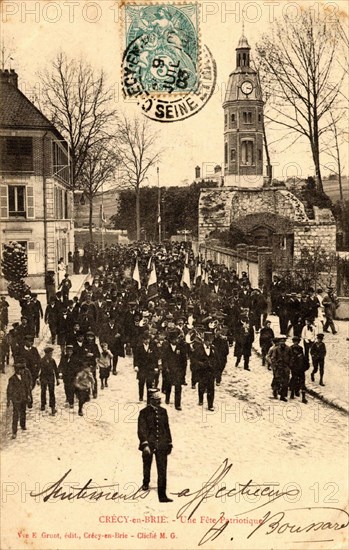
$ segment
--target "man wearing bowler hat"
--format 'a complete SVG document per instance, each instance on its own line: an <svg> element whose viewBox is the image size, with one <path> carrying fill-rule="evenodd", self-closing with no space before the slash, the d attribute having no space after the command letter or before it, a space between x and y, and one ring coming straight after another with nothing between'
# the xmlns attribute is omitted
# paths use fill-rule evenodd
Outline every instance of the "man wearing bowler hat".
<svg viewBox="0 0 349 550"><path fill-rule="evenodd" d="M22 430L26 430L26 409L27 405L31 406L32 402L32 398L31 394L32 388L32 382L30 373L27 368L24 360L18 359L14 365L15 372L9 379L7 389L7 406L9 406L12 401L13 407L12 434L12 439L15 439L17 435L18 422L19 420Z"/></svg>
<svg viewBox="0 0 349 550"><path fill-rule="evenodd" d="M149 405L140 411L138 419L138 428L139 448L142 452L143 466L143 482L142 489L145 491L149 490L151 466L154 454L156 460L158 475L158 496L160 502L173 502L167 496L166 492L167 478L167 456L172 452L172 441L167 412L165 409L160 406L161 402L160 391L157 389L148 389L148 396Z"/></svg>

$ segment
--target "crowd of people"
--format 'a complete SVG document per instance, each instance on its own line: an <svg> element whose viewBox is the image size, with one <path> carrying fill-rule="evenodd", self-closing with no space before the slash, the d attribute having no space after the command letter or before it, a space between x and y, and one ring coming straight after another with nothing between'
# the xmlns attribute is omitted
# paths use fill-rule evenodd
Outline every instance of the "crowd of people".
<svg viewBox="0 0 349 550"><path fill-rule="evenodd" d="M52 416L57 413L55 387L63 382L67 406L73 409L77 400L79 416L83 416L85 403L92 398L97 399L99 391L107 391L110 377L118 373L119 357L132 356L136 381L135 394L141 403L147 399L148 390L159 388L168 404L173 400L176 411L182 411L183 386L189 386L197 392L198 406L206 404L209 411L214 411L215 388L221 384L229 355L234 347L235 368L239 368L241 361L244 371L250 371L253 342L259 337L263 365L272 372L271 388L274 398L285 401L299 397L306 403L305 373L312 365L311 380L319 370L320 384L324 385L325 351L324 334L330 328L336 333L333 317L337 302L333 290L309 289L300 294L287 293L280 278L275 276L269 293L251 287L247 272L239 274L233 269L195 257L189 243L172 243L160 244L138 243L129 246L113 245L99 255L94 265L91 282L86 282L80 296L70 297L71 283L68 273L62 277L58 291L50 297L44 312L36 294L28 292L21 302L21 319L8 330L8 303L3 296L0 302L1 341L1 369L3 373L13 357L14 371L8 382L7 401L13 405L12 438L17 437L18 421L22 429L26 430L26 407L33 407L36 385L40 386L40 409L45 412L48 403ZM35 344L42 321L49 327L50 339L41 356ZM279 316L280 334L275 335L268 317L270 298L272 312ZM53 359L54 345L60 346L60 361ZM286 345L286 339L292 329L292 346Z"/></svg>

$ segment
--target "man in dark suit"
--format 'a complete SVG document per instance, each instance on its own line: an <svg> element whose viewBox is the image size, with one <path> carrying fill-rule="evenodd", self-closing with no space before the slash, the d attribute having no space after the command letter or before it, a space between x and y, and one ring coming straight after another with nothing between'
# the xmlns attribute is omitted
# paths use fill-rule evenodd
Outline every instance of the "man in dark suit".
<svg viewBox="0 0 349 550"><path fill-rule="evenodd" d="M18 360L14 365L15 372L9 379L7 389L7 406L9 406L12 401L13 407L12 434L12 439L15 439L17 435L18 422L19 420L22 430L26 430L26 408L29 403L30 407L32 403L32 395L31 397L32 385L31 376L29 370L27 369L23 360Z"/></svg>
<svg viewBox="0 0 349 550"><path fill-rule="evenodd" d="M241 321L237 329L236 335L236 339L234 351L234 355L236 358L236 362L235 366L238 367L239 364L242 357L244 358L244 370L250 371L249 362L252 352L252 346L254 339L254 330L252 326L251 326L247 317L242 316Z"/></svg>
<svg viewBox="0 0 349 550"><path fill-rule="evenodd" d="M62 311L58 313L57 318L57 342L60 346L62 355L65 351L66 341L68 335L71 331L71 315L68 314L67 308L63 305Z"/></svg>
<svg viewBox="0 0 349 550"><path fill-rule="evenodd" d="M46 325L48 323L51 334L51 344L55 344L57 333L57 329L59 308L54 297L50 297L50 303L47 305L44 318Z"/></svg>
<svg viewBox="0 0 349 550"><path fill-rule="evenodd" d="M109 349L113 355L112 372L115 376L117 372L118 357L125 357L124 344L124 340L120 324L116 322L116 319L107 312L106 315L106 322L99 326L99 330L100 338L102 338L102 341L108 344Z"/></svg>
<svg viewBox="0 0 349 550"><path fill-rule="evenodd" d="M155 453L158 475L158 496L160 502L173 502L166 496L167 476L167 456L172 452L172 440L169 425L167 411L160 406L161 402L160 391L156 389L150 389L148 392L148 397L150 404L145 408L141 410L138 419L138 428L139 448L142 452L143 464L143 483L142 488L145 492L149 490L150 475L153 456Z"/></svg>
<svg viewBox="0 0 349 550"><path fill-rule="evenodd" d="M134 359L135 371L136 369L139 388L139 401L143 401L144 390L145 384L148 390L153 386L156 375L158 372L158 349L154 341L151 341L149 332L144 332L142 335L142 341L135 349Z"/></svg>
<svg viewBox="0 0 349 550"><path fill-rule="evenodd" d="M218 358L217 353L213 345L214 334L208 331L204 333L204 340L202 343L198 343L194 350L193 355L194 361L197 367L199 406L203 405L204 393L207 392L207 400L208 410L214 411L214 407L215 379L218 367Z"/></svg>
<svg viewBox="0 0 349 550"><path fill-rule="evenodd" d="M181 411L181 400L182 386L184 379L187 360L185 345L181 342L179 342L179 334L177 330L174 330L169 333L168 341L164 341L162 348L162 367L166 374L167 381L165 386L166 404L169 404L172 386L175 388L175 409Z"/></svg>
<svg viewBox="0 0 349 550"><path fill-rule="evenodd" d="M35 338L39 337L40 331L40 321L43 317L43 311L41 303L38 299L36 293L32 293L32 304L34 312Z"/></svg>
<svg viewBox="0 0 349 550"><path fill-rule="evenodd" d="M27 335L24 341L24 346L20 348L19 355L21 360L25 360L26 366L29 370L32 378L32 383L33 387L35 386L40 367L40 363L41 359L37 348L33 345L34 341L33 336Z"/></svg>
<svg viewBox="0 0 349 550"><path fill-rule="evenodd" d="M51 409L51 414L54 415L57 413L55 406L56 406L55 391L55 380L58 387L59 383L59 380L57 364L56 363L52 356L53 351L54 351L52 347L48 346L44 348L44 357L41 359L40 364L39 379L41 387L41 411L44 411L46 406L46 400L47 388L49 391L49 406Z"/></svg>
<svg viewBox="0 0 349 550"><path fill-rule="evenodd" d="M77 355L73 353L73 345L66 345L66 353L61 355L60 362L58 368L59 372L62 373L65 393L67 402L68 402L70 408L72 409L74 405L74 397L75 389L74 382L77 374L82 368L82 361Z"/></svg>
<svg viewBox="0 0 349 550"><path fill-rule="evenodd" d="M21 317L21 322L18 326L16 330L16 335L19 348L23 345L24 340L27 335L32 335L30 336L34 337L34 333L35 331L33 321L30 325L27 318L25 317Z"/></svg>
<svg viewBox="0 0 349 550"><path fill-rule="evenodd" d="M33 305L31 294L27 293L21 301L20 299L21 313L21 317L25 317L28 321L29 326L34 324L35 312L36 307Z"/></svg>
<svg viewBox="0 0 349 550"><path fill-rule="evenodd" d="M72 286L72 284L69 278L69 275L66 273L58 288L62 290L63 303L66 305L69 300L69 293Z"/></svg>
<svg viewBox="0 0 349 550"><path fill-rule="evenodd" d="M264 327L261 329L260 333L259 344L261 349L262 355L262 365L264 366L266 363L266 357L269 351L269 350L272 346L274 337L275 337L273 329L271 327L271 322L267 320Z"/></svg>
<svg viewBox="0 0 349 550"><path fill-rule="evenodd" d="M221 382L222 378L222 374L226 366L229 353L229 345L227 337L227 330L218 325L216 329L215 334L213 341L213 345L217 355L217 364L216 381L216 385L219 386Z"/></svg>

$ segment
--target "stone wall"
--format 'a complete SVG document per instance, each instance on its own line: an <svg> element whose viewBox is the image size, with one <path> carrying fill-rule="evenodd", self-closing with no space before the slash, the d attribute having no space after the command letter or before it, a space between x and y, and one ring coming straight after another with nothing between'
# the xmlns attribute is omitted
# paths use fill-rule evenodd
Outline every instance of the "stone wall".
<svg viewBox="0 0 349 550"><path fill-rule="evenodd" d="M199 240L203 241L213 230L218 229L222 230L229 229L231 223L236 222L240 219L252 214L258 214L265 213L269 215L277 215L295 222L308 222L309 220L302 202L289 191L282 189L238 189L231 187L227 188L203 189L200 196L199 205Z"/></svg>
<svg viewBox="0 0 349 550"><path fill-rule="evenodd" d="M294 227L294 255L295 259L300 258L302 249L306 248L314 251L320 248L325 250L329 255L334 253L336 249L336 226L333 224L327 224L321 225L313 223L313 224L310 223Z"/></svg>
<svg viewBox="0 0 349 550"><path fill-rule="evenodd" d="M230 229L231 225L235 225L247 234L259 227L265 227L270 228L273 235L291 235L293 239L292 249L287 249L288 260L296 260L300 258L302 249L314 250L321 248L327 251L330 257L336 252L336 228L335 221L330 210L314 207L313 218L309 218L306 212L304 204L292 193L287 190L270 188L260 189L238 189L234 187L222 187L224 188L203 189L200 196L199 205L199 243L203 243L209 236L211 232L216 230L225 231ZM334 285L336 277L335 266L326 273L322 274L324 285L330 281ZM278 254L282 260L282 255Z"/></svg>

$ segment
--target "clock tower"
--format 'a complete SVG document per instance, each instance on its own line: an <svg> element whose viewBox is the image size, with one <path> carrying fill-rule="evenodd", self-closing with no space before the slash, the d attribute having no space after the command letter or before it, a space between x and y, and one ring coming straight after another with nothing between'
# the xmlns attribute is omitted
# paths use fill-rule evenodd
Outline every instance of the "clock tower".
<svg viewBox="0 0 349 550"><path fill-rule="evenodd" d="M236 186L240 188L262 188L263 181L263 104L261 87L256 72L250 65L250 47L247 39L243 33L236 49L236 68L230 75L227 89L223 105L224 113L224 186Z"/></svg>

